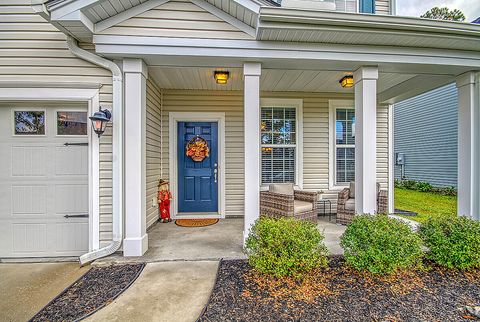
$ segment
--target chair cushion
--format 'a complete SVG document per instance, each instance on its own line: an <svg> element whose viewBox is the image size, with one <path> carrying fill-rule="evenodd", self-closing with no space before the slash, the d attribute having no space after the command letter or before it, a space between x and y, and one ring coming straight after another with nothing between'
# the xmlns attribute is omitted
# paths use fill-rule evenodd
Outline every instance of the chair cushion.
<svg viewBox="0 0 480 322"><path fill-rule="evenodd" d="M355 208L355 199L353 198L349 199L345 202L345 210L353 210L354 212Z"/></svg>
<svg viewBox="0 0 480 322"><path fill-rule="evenodd" d="M269 189L270 192L275 193L287 195L293 195L294 193L294 187L293 183L281 183L277 184L270 184Z"/></svg>
<svg viewBox="0 0 480 322"><path fill-rule="evenodd" d="M310 211L313 209L313 204L310 202L303 201L299 200L294 200L294 213L299 213L303 212Z"/></svg>
<svg viewBox="0 0 480 322"><path fill-rule="evenodd" d="M349 194L349 198L355 198L355 182L353 181L350 182L349 191L350 189Z"/></svg>

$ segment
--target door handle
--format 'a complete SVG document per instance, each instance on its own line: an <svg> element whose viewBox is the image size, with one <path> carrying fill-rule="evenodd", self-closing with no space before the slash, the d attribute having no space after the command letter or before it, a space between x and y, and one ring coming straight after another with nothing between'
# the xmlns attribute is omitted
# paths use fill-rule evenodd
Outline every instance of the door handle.
<svg viewBox="0 0 480 322"><path fill-rule="evenodd" d="M213 169L214 175L214 183L217 183L218 179L217 181L218 175L218 166L216 162L214 165L214 171Z"/></svg>
<svg viewBox="0 0 480 322"><path fill-rule="evenodd" d="M68 215L64 215L64 218L88 218L89 216L89 214L80 214L70 215L66 214Z"/></svg>

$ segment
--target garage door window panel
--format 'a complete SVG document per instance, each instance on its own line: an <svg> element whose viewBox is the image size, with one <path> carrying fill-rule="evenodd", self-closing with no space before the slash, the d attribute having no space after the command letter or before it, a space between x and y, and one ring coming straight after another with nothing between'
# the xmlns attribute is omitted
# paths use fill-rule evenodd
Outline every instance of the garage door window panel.
<svg viewBox="0 0 480 322"><path fill-rule="evenodd" d="M57 135L62 136L87 136L88 117L86 112L74 111L57 111Z"/></svg>
<svg viewBox="0 0 480 322"><path fill-rule="evenodd" d="M13 111L14 133L16 135L45 135L45 123L46 125L45 111L38 111L18 110Z"/></svg>

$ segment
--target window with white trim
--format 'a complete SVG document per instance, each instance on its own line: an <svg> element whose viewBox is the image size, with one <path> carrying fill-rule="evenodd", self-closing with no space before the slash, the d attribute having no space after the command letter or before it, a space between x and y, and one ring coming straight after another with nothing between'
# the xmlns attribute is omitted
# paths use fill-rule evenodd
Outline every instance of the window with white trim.
<svg viewBox="0 0 480 322"><path fill-rule="evenodd" d="M350 12L354 13L358 12L358 7L357 9L358 4L358 0L334 0L336 9L334 10L344 12Z"/></svg>
<svg viewBox="0 0 480 322"><path fill-rule="evenodd" d="M335 184L341 185L355 180L355 110L352 108L335 108L335 166Z"/></svg>
<svg viewBox="0 0 480 322"><path fill-rule="evenodd" d="M279 183L296 183L297 157L297 146L298 140L297 135L298 131L297 116L297 108L293 107L273 107L265 106L261 108L261 178L262 184Z"/></svg>

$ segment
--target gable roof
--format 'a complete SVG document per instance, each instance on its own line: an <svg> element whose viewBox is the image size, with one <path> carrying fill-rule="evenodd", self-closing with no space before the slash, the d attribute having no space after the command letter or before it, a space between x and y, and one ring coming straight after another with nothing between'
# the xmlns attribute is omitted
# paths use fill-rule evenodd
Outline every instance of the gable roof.
<svg viewBox="0 0 480 322"><path fill-rule="evenodd" d="M114 25L168 2L170 0L33 0L32 5L37 12L49 16L49 20L58 28L72 35L79 40L84 41L91 41L92 35L99 30L101 31ZM191 0L197 5L210 12L229 23L239 21L237 28L248 34L254 35L259 13L261 7L273 7L280 6L273 0Z"/></svg>
<svg viewBox="0 0 480 322"><path fill-rule="evenodd" d="M476 20L472 21L472 23L479 24L480 24L480 18L479 16Z"/></svg>
<svg viewBox="0 0 480 322"><path fill-rule="evenodd" d="M95 33L99 35L142 36L168 37L179 38L230 39L255 39L255 29L237 20L224 12L219 10L208 3L198 0L171 0L154 8L119 22L106 20L98 24Z"/></svg>

